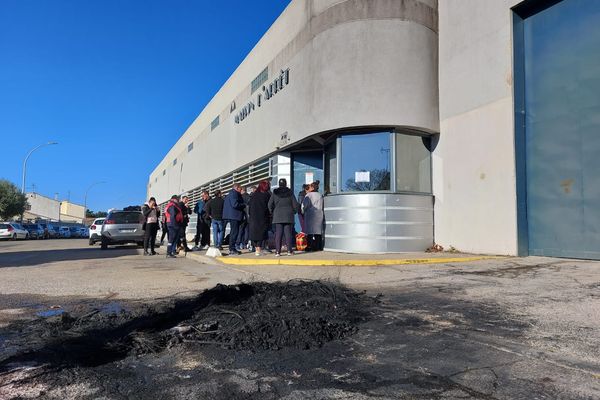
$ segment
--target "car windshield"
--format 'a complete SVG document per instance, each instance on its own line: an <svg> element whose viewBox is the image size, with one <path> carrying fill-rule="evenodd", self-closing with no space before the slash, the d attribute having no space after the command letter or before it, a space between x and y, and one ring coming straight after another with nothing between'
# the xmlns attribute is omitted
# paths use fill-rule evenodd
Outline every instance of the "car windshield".
<svg viewBox="0 0 600 400"><path fill-rule="evenodd" d="M8 224L0 224L0 229L8 229Z"/></svg>
<svg viewBox="0 0 600 400"><path fill-rule="evenodd" d="M93 223L96 225L102 225L104 221L104 219L100 219L98 220L97 220Z"/></svg>
<svg viewBox="0 0 600 400"><path fill-rule="evenodd" d="M114 224L137 224L142 223L143 215L139 212L117 212L112 214L106 219L112 220Z"/></svg>

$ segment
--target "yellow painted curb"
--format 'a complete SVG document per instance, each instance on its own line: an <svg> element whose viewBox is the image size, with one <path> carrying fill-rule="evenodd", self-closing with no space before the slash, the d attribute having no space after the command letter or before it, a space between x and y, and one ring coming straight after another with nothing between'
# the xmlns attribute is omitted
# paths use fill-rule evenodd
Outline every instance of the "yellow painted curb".
<svg viewBox="0 0 600 400"><path fill-rule="evenodd" d="M283 257L274 259L270 258L247 258L225 257L217 257L216 259L224 264L233 265L275 265L298 266L371 266L394 265L428 264L449 263L477 261L481 260L505 258L506 257L489 256L478 256L476 257L431 258L425 259L384 259L378 260L374 259L352 260L327 260L321 259L317 260L305 259L301 259L290 257Z"/></svg>

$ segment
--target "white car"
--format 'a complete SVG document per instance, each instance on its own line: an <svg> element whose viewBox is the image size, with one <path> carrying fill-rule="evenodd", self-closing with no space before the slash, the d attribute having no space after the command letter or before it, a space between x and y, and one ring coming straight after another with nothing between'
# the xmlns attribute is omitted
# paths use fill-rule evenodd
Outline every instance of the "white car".
<svg viewBox="0 0 600 400"><path fill-rule="evenodd" d="M69 227L65 226L61 226L59 229L59 233L61 238L70 238L71 236L71 232Z"/></svg>
<svg viewBox="0 0 600 400"><path fill-rule="evenodd" d="M12 240L23 239L29 239L29 232L20 225L21 224L10 222L6 222L4 223L0 223L0 239L8 239Z"/></svg>
<svg viewBox="0 0 600 400"><path fill-rule="evenodd" d="M93 245L97 242L101 242L101 231L105 218L97 218L89 228L89 245Z"/></svg>

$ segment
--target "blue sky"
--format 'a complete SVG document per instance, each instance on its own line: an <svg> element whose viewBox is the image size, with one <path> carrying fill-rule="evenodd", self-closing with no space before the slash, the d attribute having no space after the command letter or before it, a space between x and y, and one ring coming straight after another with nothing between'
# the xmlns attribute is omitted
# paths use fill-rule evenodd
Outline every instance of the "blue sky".
<svg viewBox="0 0 600 400"><path fill-rule="evenodd" d="M60 199L83 203L85 190L98 180L108 182L90 189L87 208L99 211L143 202L148 174L186 129L288 4L288 0L217 1L207 0L88 0L1 0L0 5L0 135L3 145L0 177L21 186L22 161L30 148L48 141L58 141L59 145L42 148L30 157L27 169L27 189L52 197L57 193Z"/></svg>

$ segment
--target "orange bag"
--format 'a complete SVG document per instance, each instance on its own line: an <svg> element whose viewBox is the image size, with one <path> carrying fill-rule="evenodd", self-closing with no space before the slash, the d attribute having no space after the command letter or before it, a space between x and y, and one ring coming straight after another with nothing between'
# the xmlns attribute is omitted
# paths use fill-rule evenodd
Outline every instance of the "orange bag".
<svg viewBox="0 0 600 400"><path fill-rule="evenodd" d="M296 235L296 250L298 251L302 251L306 250L307 246L307 238L305 233L301 232Z"/></svg>

